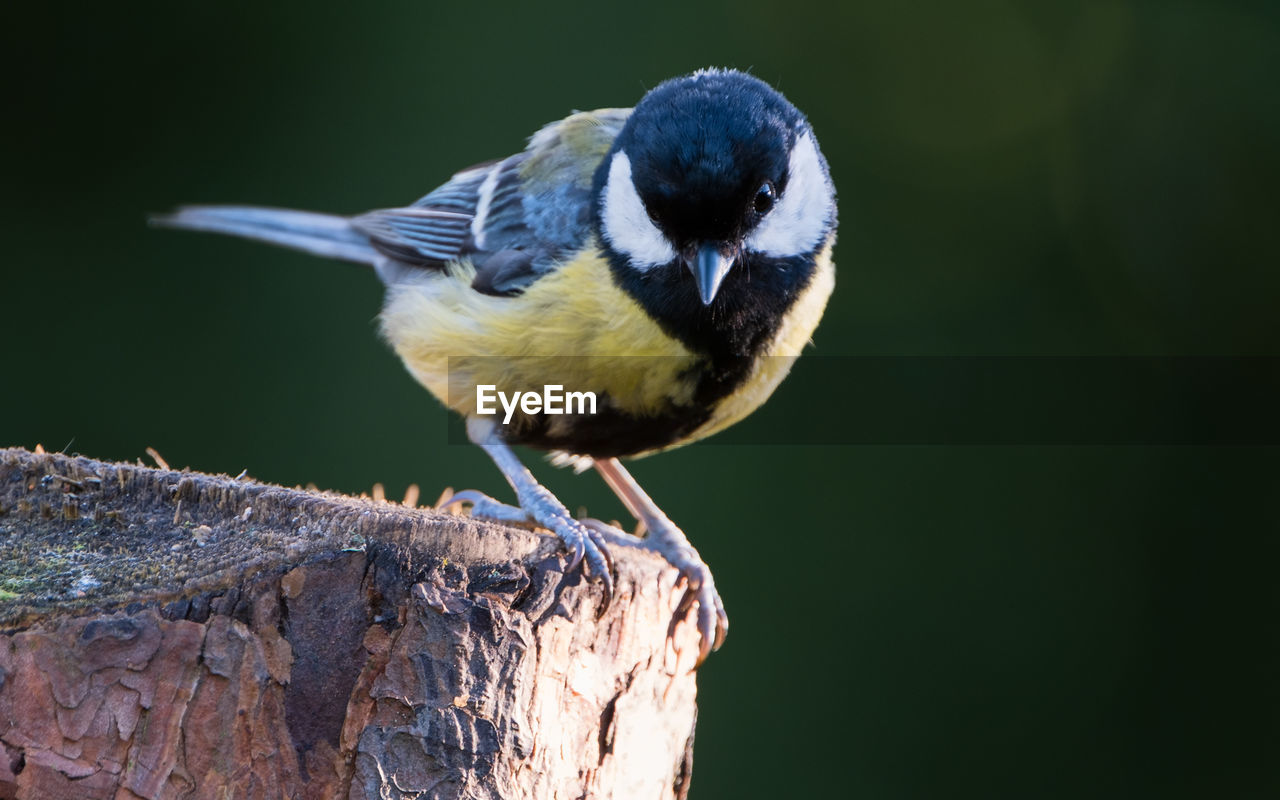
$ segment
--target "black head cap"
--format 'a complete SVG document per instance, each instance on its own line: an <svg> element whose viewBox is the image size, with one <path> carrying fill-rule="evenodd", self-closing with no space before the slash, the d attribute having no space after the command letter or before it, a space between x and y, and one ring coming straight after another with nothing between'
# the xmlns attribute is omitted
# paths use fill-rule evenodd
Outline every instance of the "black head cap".
<svg viewBox="0 0 1280 800"><path fill-rule="evenodd" d="M597 194L608 176L612 155L621 149L629 157L632 180L649 216L678 250L706 240L729 241L740 238L768 199L757 198L765 185L780 193L785 189L789 155L798 135L809 128L805 117L786 98L760 79L734 70L705 70L666 81L647 93L636 107L595 177Z"/></svg>

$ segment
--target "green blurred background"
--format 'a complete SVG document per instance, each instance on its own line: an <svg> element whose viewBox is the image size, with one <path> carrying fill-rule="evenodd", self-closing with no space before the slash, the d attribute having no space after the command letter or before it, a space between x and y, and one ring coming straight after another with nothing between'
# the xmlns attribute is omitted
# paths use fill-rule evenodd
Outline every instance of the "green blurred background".
<svg viewBox="0 0 1280 800"><path fill-rule="evenodd" d="M294 2L153 3L10 9L4 33L3 343L0 442L131 460L153 445L174 465L357 492L380 480L396 497L408 484L506 489L480 451L447 443L445 412L407 376L375 334L381 287L363 270L240 241L147 229L143 215L186 202L242 202L347 212L410 202L463 166L515 151L536 127L573 109L630 104L661 79L709 64L745 67L779 87L812 119L841 197L838 288L815 342L821 355L1280 355L1280 13L1275 2L881 3L780 2L467 4ZM1276 587L1280 476L1274 447L731 447L710 442L634 464L635 475L690 535L714 569L734 623L727 644L701 672L694 798L751 797L1280 797L1280 592ZM597 478L534 466L567 503L606 517L622 515ZM838 428L842 385L819 397L798 378L770 405Z"/></svg>

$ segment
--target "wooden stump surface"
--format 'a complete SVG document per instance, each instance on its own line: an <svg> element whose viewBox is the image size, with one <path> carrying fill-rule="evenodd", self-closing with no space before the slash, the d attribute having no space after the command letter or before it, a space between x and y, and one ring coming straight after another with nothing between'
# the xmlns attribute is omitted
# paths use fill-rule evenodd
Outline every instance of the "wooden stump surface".
<svg viewBox="0 0 1280 800"><path fill-rule="evenodd" d="M689 789L695 716L697 635L688 620L666 635L679 598L675 573L660 558L640 550L614 548L617 595L602 614L600 587L570 570L553 536L385 502L269 486L248 480L0 449L0 798L629 798L682 798Z"/></svg>

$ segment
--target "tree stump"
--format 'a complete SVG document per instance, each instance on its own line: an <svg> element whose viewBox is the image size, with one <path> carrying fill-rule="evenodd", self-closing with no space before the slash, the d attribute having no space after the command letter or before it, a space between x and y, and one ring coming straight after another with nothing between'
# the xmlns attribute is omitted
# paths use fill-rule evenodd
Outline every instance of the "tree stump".
<svg viewBox="0 0 1280 800"><path fill-rule="evenodd" d="M690 619L666 635L679 599L674 569L645 551L615 547L616 595L603 612L601 587L570 570L556 540L545 533L385 502L264 485L248 480L8 449L0 451L0 798L570 798L680 798L688 792L696 711L693 668L698 641Z"/></svg>

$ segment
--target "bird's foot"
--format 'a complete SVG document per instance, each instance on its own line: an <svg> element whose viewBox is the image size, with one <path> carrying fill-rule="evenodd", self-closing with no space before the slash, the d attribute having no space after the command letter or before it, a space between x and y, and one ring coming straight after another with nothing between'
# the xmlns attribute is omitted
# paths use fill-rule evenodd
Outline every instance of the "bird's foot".
<svg viewBox="0 0 1280 800"><path fill-rule="evenodd" d="M715 586L711 571L675 524L663 518L655 520L655 528L642 537L637 537L601 520L586 518L578 521L600 535L611 545L642 548L656 552L678 570L685 589L668 630L668 637L674 636L676 624L685 618L695 602L698 606L697 627L700 635L699 664L713 651L720 647L727 633L728 621L724 606Z"/></svg>
<svg viewBox="0 0 1280 800"><path fill-rule="evenodd" d="M716 588L710 569L680 531L675 529L682 542L677 541L675 536L664 536L665 531L653 530L641 541L649 548L659 553L671 564L678 569L686 588L674 615L668 635L673 635L676 622L684 619L693 605L697 604L697 626L700 636L698 664L702 663L713 650L719 649L727 633L729 623L722 600Z"/></svg>
<svg viewBox="0 0 1280 800"><path fill-rule="evenodd" d="M612 564L608 553L605 538L600 532L574 519L566 508L551 492L539 484L520 495L520 507L505 504L477 490L465 490L455 494L445 502L445 506L460 503L471 504L471 516L502 522L533 523L546 529L557 536L570 553L569 571L584 561L591 576L601 581L605 592L605 601L601 611L608 606L613 594Z"/></svg>

